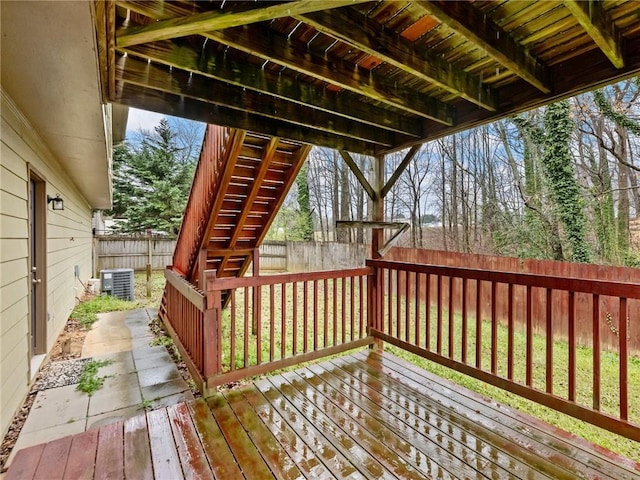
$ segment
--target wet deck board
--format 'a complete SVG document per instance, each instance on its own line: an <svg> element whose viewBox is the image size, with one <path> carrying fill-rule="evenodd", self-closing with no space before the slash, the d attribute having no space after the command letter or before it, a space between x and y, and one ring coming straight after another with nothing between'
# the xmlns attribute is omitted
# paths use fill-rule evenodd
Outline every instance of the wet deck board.
<svg viewBox="0 0 640 480"><path fill-rule="evenodd" d="M581 478L640 479L640 465L440 378L391 355L366 351L317 363L252 383L209 399L169 407L91 431L22 450L16 456L4 480L37 478L46 472L59 478L140 478L277 478L293 479L338 478L397 478L558 479Z"/></svg>

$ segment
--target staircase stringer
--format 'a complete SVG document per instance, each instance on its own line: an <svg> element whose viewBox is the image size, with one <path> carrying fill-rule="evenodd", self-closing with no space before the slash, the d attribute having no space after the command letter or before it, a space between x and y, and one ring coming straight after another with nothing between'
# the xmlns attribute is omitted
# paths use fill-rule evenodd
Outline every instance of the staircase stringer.
<svg viewBox="0 0 640 480"><path fill-rule="evenodd" d="M196 252L196 259L192 264L187 276L187 278L192 284L197 285L199 280L200 271L206 269L206 266L199 265L198 256L199 251L207 248L212 231L216 223L227 190L236 164L239 152L242 147L246 133L244 130L233 130L227 141L227 147L224 152L223 159L223 169L219 177L216 187L212 193L212 205L206 217L206 224L199 242L199 247Z"/></svg>
<svg viewBox="0 0 640 480"><path fill-rule="evenodd" d="M198 258L199 245L201 245L207 218L215 196L220 172L226 145L233 133L231 129L214 125L208 125L206 129L188 200L179 232L173 257L173 266L174 270L185 277L189 274Z"/></svg>

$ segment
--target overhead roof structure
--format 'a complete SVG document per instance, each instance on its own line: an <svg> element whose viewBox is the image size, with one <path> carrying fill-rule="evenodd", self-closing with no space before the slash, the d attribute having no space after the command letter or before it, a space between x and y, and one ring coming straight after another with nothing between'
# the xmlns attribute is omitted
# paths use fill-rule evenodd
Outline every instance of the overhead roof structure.
<svg viewBox="0 0 640 480"><path fill-rule="evenodd" d="M460 1L428 0L405 1L301 0L282 2L206 1L120 1L95 2L101 70L106 96L115 103L363 154L382 154L437 138L635 75L640 74L640 5L634 0L577 1L493 0Z"/></svg>

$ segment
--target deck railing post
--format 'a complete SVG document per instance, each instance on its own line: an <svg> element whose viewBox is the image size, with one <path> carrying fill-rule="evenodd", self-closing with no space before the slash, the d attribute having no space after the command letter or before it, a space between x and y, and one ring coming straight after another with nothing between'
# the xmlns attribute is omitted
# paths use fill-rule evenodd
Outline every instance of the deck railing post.
<svg viewBox="0 0 640 480"><path fill-rule="evenodd" d="M206 383L207 379L217 374L221 373L221 351L220 347L222 303L221 294L221 290L213 290L213 285L216 280L216 270L208 270L203 272L201 276L203 289L206 295L206 308L204 312L202 346L203 344L203 375Z"/></svg>

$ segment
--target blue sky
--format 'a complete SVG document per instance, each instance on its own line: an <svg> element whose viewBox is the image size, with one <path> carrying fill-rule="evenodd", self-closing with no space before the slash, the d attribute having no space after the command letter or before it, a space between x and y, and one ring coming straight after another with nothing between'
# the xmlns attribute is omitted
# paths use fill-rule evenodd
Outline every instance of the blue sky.
<svg viewBox="0 0 640 480"><path fill-rule="evenodd" d="M158 125L161 119L169 116L134 108L130 108L129 111L126 133L127 139L131 134L141 130L151 130Z"/></svg>

